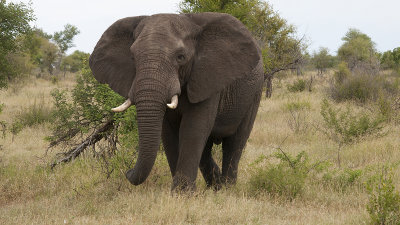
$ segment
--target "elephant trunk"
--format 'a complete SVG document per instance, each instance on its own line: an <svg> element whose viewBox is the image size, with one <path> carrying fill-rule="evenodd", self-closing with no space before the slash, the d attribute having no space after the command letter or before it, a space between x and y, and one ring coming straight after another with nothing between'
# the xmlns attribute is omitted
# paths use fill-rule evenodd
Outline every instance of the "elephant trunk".
<svg viewBox="0 0 400 225"><path fill-rule="evenodd" d="M144 182L150 173L155 161L159 149L162 126L163 119L166 109L165 94L159 91L165 89L152 82L146 82L146 81L139 85L140 89L136 91L135 101L136 103L137 119L139 139L139 154L134 168L127 171L126 176L129 181L134 185L138 185Z"/></svg>

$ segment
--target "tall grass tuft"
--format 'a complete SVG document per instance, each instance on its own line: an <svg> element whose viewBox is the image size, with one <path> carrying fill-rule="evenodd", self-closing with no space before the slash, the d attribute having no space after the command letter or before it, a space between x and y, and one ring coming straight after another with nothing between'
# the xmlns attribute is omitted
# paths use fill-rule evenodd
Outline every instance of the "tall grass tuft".
<svg viewBox="0 0 400 225"><path fill-rule="evenodd" d="M34 104L22 109L18 112L16 113L15 118L15 119L11 125L10 130L13 135L17 135L20 131L26 127L30 127L52 121L52 118L53 108L47 105L44 100L41 100L38 104L36 100L35 99Z"/></svg>

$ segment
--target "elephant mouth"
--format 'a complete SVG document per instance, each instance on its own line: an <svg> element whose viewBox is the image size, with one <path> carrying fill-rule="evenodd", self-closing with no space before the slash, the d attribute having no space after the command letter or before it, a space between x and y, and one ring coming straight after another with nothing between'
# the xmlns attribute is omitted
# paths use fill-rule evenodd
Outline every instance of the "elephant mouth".
<svg viewBox="0 0 400 225"><path fill-rule="evenodd" d="M110 109L114 112L122 112L128 109L132 104L131 100L128 98L124 103L117 107ZM173 109L177 108L178 104L178 95L174 95L171 99L171 103L168 103L166 104L168 108Z"/></svg>

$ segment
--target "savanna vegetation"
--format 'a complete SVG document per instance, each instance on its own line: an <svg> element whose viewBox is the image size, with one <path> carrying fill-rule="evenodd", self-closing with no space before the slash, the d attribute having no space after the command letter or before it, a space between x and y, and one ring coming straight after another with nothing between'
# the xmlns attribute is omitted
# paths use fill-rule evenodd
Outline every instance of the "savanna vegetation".
<svg viewBox="0 0 400 225"><path fill-rule="evenodd" d="M203 178L198 176L198 190L192 195L170 195L171 177L162 145L151 174L144 184L134 187L125 179L125 171L134 165L138 141L134 106L122 113L112 113L110 109L123 102L123 98L95 80L87 64L88 53L76 51L67 56L66 51L73 46L73 38L80 33L77 27L67 24L62 31L51 34L29 24L35 17L30 5L0 0L0 43L0 190L0 224L249 224L400 224L400 218L400 94L400 47L380 54L369 36L352 27L343 35L342 44L335 55L330 54L329 49L322 47L311 54L307 53L306 40L297 36L295 27L279 16L268 3L255 0L214 1L202 0L183 0L178 8L179 12L197 12L210 11L230 13L242 21L259 41L262 48L266 81L266 98L262 99L254 127L239 166L238 184L216 192L207 188ZM219 146L212 150L216 161L221 162L221 150Z"/></svg>

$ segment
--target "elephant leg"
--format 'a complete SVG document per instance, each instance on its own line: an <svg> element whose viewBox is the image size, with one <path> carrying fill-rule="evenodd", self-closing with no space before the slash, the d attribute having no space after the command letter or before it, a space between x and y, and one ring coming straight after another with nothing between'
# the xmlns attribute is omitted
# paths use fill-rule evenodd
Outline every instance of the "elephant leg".
<svg viewBox="0 0 400 225"><path fill-rule="evenodd" d="M181 119L179 131L179 153L175 175L173 179L172 189L185 190L195 190L195 182L197 175L200 162L205 145L213 127L217 112L219 100L219 96L214 97L200 103L194 104L189 107L185 108ZM181 105L186 105L184 101Z"/></svg>
<svg viewBox="0 0 400 225"><path fill-rule="evenodd" d="M165 119L164 119L163 123L162 134L162 140L165 152L167 158L171 173L172 177L174 177L178 158L179 152L179 141L178 130L173 128L173 126L171 126L170 122Z"/></svg>
<svg viewBox="0 0 400 225"><path fill-rule="evenodd" d="M213 159L211 154L213 143L211 139L208 139L208 140L204 148L200 162L200 170L206 182L208 188L209 187L214 187L215 190L219 190L221 187L221 183L220 179L221 175L220 169Z"/></svg>
<svg viewBox="0 0 400 225"><path fill-rule="evenodd" d="M225 184L235 184L236 182L238 170L238 165L244 148L251 132L257 112L259 104L259 98L261 97L260 95L255 98L256 99L255 103L249 110L245 117L242 121L235 134L232 135L223 139L222 147L223 151L222 174L221 181Z"/></svg>

